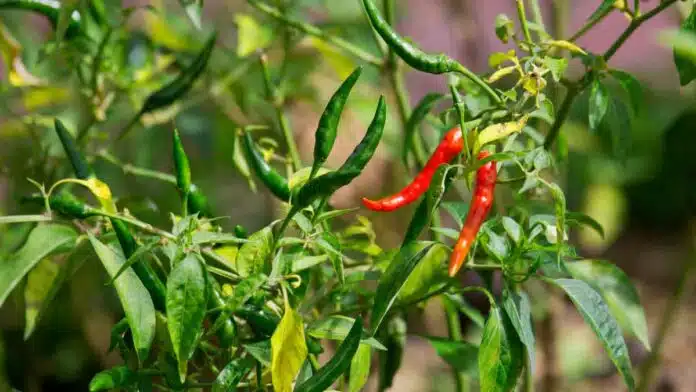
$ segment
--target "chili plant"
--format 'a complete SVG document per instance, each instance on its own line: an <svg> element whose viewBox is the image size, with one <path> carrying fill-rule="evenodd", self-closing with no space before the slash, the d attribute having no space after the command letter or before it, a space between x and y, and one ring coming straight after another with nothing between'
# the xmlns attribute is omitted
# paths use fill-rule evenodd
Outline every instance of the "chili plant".
<svg viewBox="0 0 696 392"><path fill-rule="evenodd" d="M582 224L602 233L602 227L590 217L568 209L561 174L567 159L563 126L575 101L588 100L590 130L606 133L618 155L633 109L640 105L640 84L632 75L611 67L611 58L638 27L677 2L665 0L645 11L640 2L603 1L578 32L567 39L547 29L539 11L529 21L525 6L540 10L536 0L516 0L517 18L498 16L494 33L510 49L490 54L488 71L478 75L447 54L430 54L394 29L395 1L354 0L362 5L361 29L375 40L364 45L303 20L294 1L277 7L261 0L250 0L235 16L238 38L233 44L221 25L217 29L201 18L202 1L180 1L190 25L157 7L121 9L120 2L99 0L56 3L22 0L0 2L0 14L16 8L48 17L55 31L43 50L55 73L22 65L20 44L6 54L10 90L25 86L67 88L58 81L67 74L76 85L76 101L63 101L61 110L25 112L20 123L31 129L40 156L30 162L32 191L24 183L16 214L0 217L21 239L0 261L0 306L20 287L24 287L26 320L25 339L30 339L62 286L89 260L100 261L120 302L123 319L112 326L110 350L117 350L123 363L94 375L89 390L262 390L287 391L362 390L374 369L380 391L390 387L399 370L409 330L404 314L434 300L442 301L450 335L424 337L451 367L457 390L510 391L523 384L532 391L536 344L534 322L546 315L531 313L539 294L565 293L592 329L629 391L637 387L624 335L633 336L650 349L645 318L635 289L620 269L609 262L585 259L568 239L572 228ZM270 195L278 207L273 221L253 232L238 224L230 231L214 209L238 209L236 196L211 206L206 195L214 191L195 162L205 159L186 150L191 135L177 130L171 120L206 101L229 116L223 138L229 142L230 175L245 177L251 191ZM337 209L331 196L354 181L385 144L386 135L400 143L395 161L416 178L395 195L372 202L373 190L362 199L366 211L356 199L352 209ZM317 124L311 162L299 154L288 113L291 102L307 98L307 70L324 56L339 58L338 78L324 84L333 94L313 121ZM124 206L131 190L110 179L119 174L145 178L179 198L180 207L161 206L169 220L146 221L145 214ZM328 166L346 109L358 111L358 99L370 110L362 116L363 137L337 170ZM603 54L580 46L575 41L614 11L628 17L627 28ZM402 76L407 68L448 78L449 92L433 92L411 107ZM371 221L396 210L411 217L399 246L385 248ZM696 78L694 61L678 42L675 59L682 85ZM166 129L168 146L142 151L155 130ZM483 314L466 303L470 292L482 292L489 303ZM136 11L155 26L137 34L128 25ZM628 94L629 106L615 96L605 82L613 78ZM152 162L164 157L171 173L124 161ZM309 42L321 55L302 60L300 42ZM683 34L696 34L695 8L683 24ZM463 337L462 320L480 329L480 338ZM585 69L576 81L565 75L571 61ZM460 277L466 270L480 276L480 283L465 285ZM13 42L10 29L0 25L6 42ZM329 359L322 364L318 355L330 351ZM417 209L399 209L417 201Z"/></svg>

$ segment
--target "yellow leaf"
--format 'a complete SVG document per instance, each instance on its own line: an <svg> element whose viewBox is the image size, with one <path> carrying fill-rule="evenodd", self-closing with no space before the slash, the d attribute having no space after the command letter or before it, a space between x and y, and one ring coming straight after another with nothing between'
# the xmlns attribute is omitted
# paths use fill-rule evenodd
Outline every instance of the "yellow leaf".
<svg viewBox="0 0 696 392"><path fill-rule="evenodd" d="M476 143L476 151L482 146L491 142L501 139L510 135L510 134L520 132L526 123L528 116L523 116L520 120L502 123L494 124L487 127L479 133Z"/></svg>
<svg viewBox="0 0 696 392"><path fill-rule="evenodd" d="M493 83L510 74L514 72L516 68L516 66L509 66L500 69L494 72L488 79L488 83Z"/></svg>
<svg viewBox="0 0 696 392"><path fill-rule="evenodd" d="M118 212L115 204L112 198L112 194L108 185L104 183L95 177L93 177L86 180L82 180L73 178L64 179L57 182L53 185L49 191L49 195L59 185L66 183L76 183L86 187L98 200L103 210L109 213L114 214Z"/></svg>
<svg viewBox="0 0 696 392"><path fill-rule="evenodd" d="M525 90L531 94L535 96L539 94L546 86L547 83L545 79L541 77L526 76L522 81L522 85Z"/></svg>
<svg viewBox="0 0 696 392"><path fill-rule="evenodd" d="M22 48L20 44L11 34L4 24L0 23L0 51L5 61L8 79L11 85L16 86L39 85L43 83L40 79L33 75L28 71L23 63L21 56Z"/></svg>
<svg viewBox="0 0 696 392"><path fill-rule="evenodd" d="M43 108L60 104L66 102L70 97L69 89L57 87L47 87L38 87L32 88L24 93L22 97L22 103L26 111L31 112Z"/></svg>
<svg viewBox="0 0 696 392"><path fill-rule="evenodd" d="M228 245L215 249L214 252L219 255L223 257L225 261L227 261L226 265L231 268L234 269L235 262L238 251L238 246Z"/></svg>
<svg viewBox="0 0 696 392"><path fill-rule="evenodd" d="M304 328L303 321L300 315L285 302L285 313L273 334L271 338L271 369L273 389L277 392L291 392L293 381L300 369L306 357L308 352L305 341Z"/></svg>
<svg viewBox="0 0 696 392"><path fill-rule="evenodd" d="M185 34L175 29L176 24L169 21L164 13L164 8L153 5L156 9L156 11L145 12L144 15L145 24L148 31L148 36L156 43L166 47L176 52L185 51L196 46L195 40L193 39L193 35Z"/></svg>
<svg viewBox="0 0 696 392"><path fill-rule="evenodd" d="M315 37L308 37L307 41L309 45L319 51L324 59L328 62L329 66L335 71L341 80L345 80L352 72L355 69L356 65L352 58L339 51L333 46Z"/></svg>
<svg viewBox="0 0 696 392"><path fill-rule="evenodd" d="M489 66L494 68L500 65L506 61L512 61L517 63L516 58L516 54L514 49L512 49L507 52L498 52L492 53L489 57Z"/></svg>
<svg viewBox="0 0 696 392"><path fill-rule="evenodd" d="M568 50L575 53L583 54L587 54L583 49L571 42L563 40L550 40L552 41L547 41L546 44L551 47L557 47L559 48Z"/></svg>
<svg viewBox="0 0 696 392"><path fill-rule="evenodd" d="M238 13L234 15L234 21L238 28L237 43L237 55L241 57L245 57L255 52L268 46L272 40L272 32L266 27L257 23L255 19L248 15Z"/></svg>

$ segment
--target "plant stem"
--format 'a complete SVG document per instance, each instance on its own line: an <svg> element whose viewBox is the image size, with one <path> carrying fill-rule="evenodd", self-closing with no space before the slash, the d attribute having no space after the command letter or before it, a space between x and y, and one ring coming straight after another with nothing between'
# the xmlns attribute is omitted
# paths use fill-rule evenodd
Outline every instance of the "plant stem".
<svg viewBox="0 0 696 392"><path fill-rule="evenodd" d="M379 67L382 63L378 58L355 45L339 37L329 34L310 24L287 17L277 9L261 2L257 0L247 0L251 6L267 15L280 21L306 34L316 37L361 60Z"/></svg>
<svg viewBox="0 0 696 392"><path fill-rule="evenodd" d="M516 0L516 3L518 16L523 33L525 40L527 44L531 44L532 40L528 25L524 4L524 0Z"/></svg>
<svg viewBox="0 0 696 392"><path fill-rule="evenodd" d="M176 180L175 176L167 173L139 167L126 163L121 162L121 161L106 150L102 150L96 155L108 162L121 168L124 173L142 177L155 179L175 185L176 185Z"/></svg>
<svg viewBox="0 0 696 392"><path fill-rule="evenodd" d="M678 282L663 314L662 320L650 352L649 356L641 368L639 383L636 392L647 392L652 384L660 359L661 351L666 337L670 328L673 324L675 316L677 315L680 304L685 295L693 285L688 284L691 280L696 270L696 230L692 227L690 240L692 243L689 254L684 261Z"/></svg>
<svg viewBox="0 0 696 392"><path fill-rule="evenodd" d="M574 100L581 91L589 84L588 71L574 88L570 87L557 116L544 142L544 148L549 149L557 137L561 127L566 121ZM647 13L635 18L604 54L603 58L605 62L610 60L638 27L676 2L678 0L666 0Z"/></svg>
<svg viewBox="0 0 696 392"><path fill-rule="evenodd" d="M0 216L0 224L18 223L31 222L37 222L50 221L53 219L49 215L20 215Z"/></svg>
<svg viewBox="0 0 696 392"><path fill-rule="evenodd" d="M300 169L302 165L297 146L291 129L287 117L284 112L282 99L279 95L277 90L271 79L266 57L263 53L259 58L262 70L266 92L269 100L271 100L276 112L276 116L284 139L287 145L293 168L296 171Z"/></svg>
<svg viewBox="0 0 696 392"><path fill-rule="evenodd" d="M545 33L546 29L545 24L543 20L543 16L541 8L538 0L530 0L532 15L535 24L536 23Z"/></svg>
<svg viewBox="0 0 696 392"><path fill-rule="evenodd" d="M475 84L483 89L483 90L489 97L493 99L494 103L499 106L503 105L501 99L495 91L482 79L477 75L461 64L457 63L455 72L457 72L463 75L469 79Z"/></svg>
<svg viewBox="0 0 696 392"><path fill-rule="evenodd" d="M166 231L153 226L150 224L139 220L135 218L123 215L113 213L109 213L105 211L101 210L94 210L97 215L120 220L144 231L149 232L153 234L158 235L164 238L172 240L177 239L173 234Z"/></svg>
<svg viewBox="0 0 696 392"><path fill-rule="evenodd" d="M594 18L590 20L584 25L575 33L569 38L566 40L573 42L581 37L590 30L596 25L606 18L613 10L613 8L608 8L610 9L605 10ZM559 36L564 36L557 33L555 34Z"/></svg>
<svg viewBox="0 0 696 392"><path fill-rule="evenodd" d="M446 297L442 295L442 301L447 323L449 338L453 341L459 341L463 340L461 328L461 323L459 317L459 313L455 305ZM468 377L463 373L452 367L452 371L455 381L456 392L462 392L468 390Z"/></svg>

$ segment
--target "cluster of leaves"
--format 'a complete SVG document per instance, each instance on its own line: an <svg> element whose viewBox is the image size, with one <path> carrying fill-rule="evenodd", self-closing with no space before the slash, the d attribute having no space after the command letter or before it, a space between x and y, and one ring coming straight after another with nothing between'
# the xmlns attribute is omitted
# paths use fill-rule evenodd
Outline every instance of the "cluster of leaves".
<svg viewBox="0 0 696 392"><path fill-rule="evenodd" d="M497 17L495 33L503 42L516 44L516 49L490 55L491 72L482 78L444 55L433 57L400 38L376 12L372 1L363 1L375 30L383 38L367 51L290 15L292 11L249 0L260 15L236 14L239 37L233 70L225 70L215 33L183 35L172 30L169 17L155 6L141 10L149 20L153 35L135 36L125 26L135 9L121 9L117 1L72 1L53 9L55 37L45 48L47 57L66 60L88 110L86 122L76 134L75 152L65 147L78 179L69 179L67 162L41 172L43 182L58 181L47 191L40 185L43 214L2 217L4 223L31 222L18 249L0 263L0 306L23 280L26 309L25 338L29 338L64 282L88 259L100 259L122 304L125 318L111 329L111 349L120 352L125 364L96 374L90 387L93 391L114 388L133 390L211 388L216 391L272 386L275 391L323 391L337 385L350 391L362 390L370 373L373 351L378 352L380 388L388 388L399 368L407 334L404 311L438 297L455 320L465 314L481 332L480 339L462 339L458 320L449 338L425 336L452 369L486 391L513 391L524 369L530 375L535 361L535 338L529 289L565 292L597 336L629 389L635 388L632 368L623 333L633 335L649 348L646 323L637 293L624 273L608 261L582 259L567 239L572 225L587 225L602 234L602 227L588 216L568 210L561 186L552 180L566 156L562 148L550 151L576 95L589 87L589 129L607 131L617 152L626 147L624 134L630 114L622 100L610 94L604 79L614 78L628 95L632 112L638 111L642 100L639 82L629 74L606 65L616 48L602 55L590 53L569 40L553 39L539 17L527 21L522 1L518 1L519 24L504 16ZM375 152L388 117L386 101L382 97L363 139L339 170L322 168L333 147L341 113L361 71L354 70L328 103L316 131L314 162L307 167L300 161L284 111L287 101L308 96L306 80L295 73L297 35L310 37L312 44L342 76L356 60L394 75L392 88L399 94L400 67L393 66L397 55L414 68L432 73L449 73L450 95L428 94L412 109L401 110L403 148L400 157L409 170L421 165L428 143L456 125L465 133L466 148L458 162L440 167L397 249L381 249L370 221L351 210L333 209L329 197L360 174ZM233 164L254 190L259 180L281 199L283 217L247 236L243 227L227 234L202 201L177 132L175 136L175 176L123 163L103 147L109 135L99 129L116 123L119 139L141 128L167 122L188 106L209 98L228 109L239 132L231 132ZM88 173L81 178L76 150L119 166L127 173L164 181L182 196L182 214L171 213L171 230L160 229L119 208L108 185ZM456 239L468 209L467 188L477 167L493 159L500 169L495 212L481 229L465 267L481 276L482 286L464 287L445 273L450 239ZM56 187L68 188L84 184L99 201L100 207L87 206L72 215L55 202ZM631 17L628 33L672 3L668 0L647 14L605 0L588 22L591 27L615 9ZM44 85L49 75L31 75L17 59L19 45L8 45L9 81L15 85ZM146 263L166 285L163 308L134 267ZM130 255L113 231L113 220L126 222L137 234L138 249ZM180 1L192 24L186 31L200 31L202 1ZM564 78L569 61L564 51L581 60L587 72L577 83ZM485 317L466 302L466 292L483 292L491 307ZM26 120L50 129L49 114L29 113ZM557 111L554 105L558 85L567 86L566 98ZM136 108L128 119L111 120L124 105ZM254 144L248 132L278 131ZM472 157L483 147L496 152L479 163ZM335 348L330 360L321 366L316 358L329 347ZM441 209L452 217L454 228L441 225ZM280 161L290 174L286 180L271 165ZM678 60L682 81L690 80L688 66ZM263 27L263 16L281 22L272 28ZM494 286L494 273L503 277L502 289ZM386 16L391 17L391 1L385 1ZM133 62L136 57L146 57L144 65ZM693 12L685 27L693 29ZM279 58L277 70L267 63ZM242 152L262 148L259 154ZM371 53L382 50L384 59Z"/></svg>

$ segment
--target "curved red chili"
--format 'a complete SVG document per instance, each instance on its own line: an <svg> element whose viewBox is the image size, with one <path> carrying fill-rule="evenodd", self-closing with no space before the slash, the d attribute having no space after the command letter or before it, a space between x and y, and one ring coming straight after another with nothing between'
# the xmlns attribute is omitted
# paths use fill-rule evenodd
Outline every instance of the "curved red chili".
<svg viewBox="0 0 696 392"><path fill-rule="evenodd" d="M396 194L378 200L362 199L363 204L370 210L387 212L395 210L411 203L419 198L428 188L435 172L441 164L449 162L460 153L463 148L463 140L461 131L459 127L455 127L446 134L421 171L412 182Z"/></svg>
<svg viewBox="0 0 696 392"><path fill-rule="evenodd" d="M454 276L462 266L474 240L483 222L490 210L493 202L494 192L497 176L497 169L495 161L491 161L486 163L477 170L475 187L467 216L458 240L454 247L453 251L450 258L449 271L449 276ZM491 154L486 151L481 151L478 156L479 160L486 158Z"/></svg>

